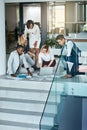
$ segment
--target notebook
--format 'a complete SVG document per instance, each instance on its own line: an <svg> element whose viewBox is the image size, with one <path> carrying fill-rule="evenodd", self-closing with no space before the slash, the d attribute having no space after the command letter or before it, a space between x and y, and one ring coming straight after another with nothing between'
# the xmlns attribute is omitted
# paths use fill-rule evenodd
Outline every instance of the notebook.
<svg viewBox="0 0 87 130"><path fill-rule="evenodd" d="M41 67L40 69L40 73L38 74L43 75L50 75L54 74L54 67Z"/></svg>

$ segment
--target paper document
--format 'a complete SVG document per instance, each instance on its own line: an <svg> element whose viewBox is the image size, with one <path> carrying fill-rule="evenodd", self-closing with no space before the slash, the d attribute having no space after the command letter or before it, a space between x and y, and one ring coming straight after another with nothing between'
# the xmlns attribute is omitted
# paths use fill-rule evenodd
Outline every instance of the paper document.
<svg viewBox="0 0 87 130"><path fill-rule="evenodd" d="M70 72L74 63L70 62L67 62L69 70Z"/></svg>

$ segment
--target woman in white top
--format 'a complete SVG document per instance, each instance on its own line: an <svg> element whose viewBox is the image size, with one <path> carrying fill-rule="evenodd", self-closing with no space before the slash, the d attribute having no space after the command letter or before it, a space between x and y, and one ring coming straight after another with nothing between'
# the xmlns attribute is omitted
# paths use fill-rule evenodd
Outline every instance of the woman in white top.
<svg viewBox="0 0 87 130"><path fill-rule="evenodd" d="M35 61L37 65L38 60L39 48L41 40L40 31L39 27L37 26L39 25L33 24L35 23L31 20L28 20L25 26L25 28L24 33L26 38L27 38L27 34L29 34L29 44L30 50L33 54L35 50Z"/></svg>
<svg viewBox="0 0 87 130"><path fill-rule="evenodd" d="M47 45L43 45L39 54L39 58L38 62L40 66L41 67L45 67L46 66L50 67L54 67L56 63L55 59L53 55L50 51Z"/></svg>

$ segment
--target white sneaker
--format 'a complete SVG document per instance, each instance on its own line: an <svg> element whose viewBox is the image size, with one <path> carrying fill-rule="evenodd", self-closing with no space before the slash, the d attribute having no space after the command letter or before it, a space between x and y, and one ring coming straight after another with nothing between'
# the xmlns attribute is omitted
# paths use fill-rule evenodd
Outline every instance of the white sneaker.
<svg viewBox="0 0 87 130"><path fill-rule="evenodd" d="M28 78L29 78L29 79L33 77L29 75L25 77Z"/></svg>

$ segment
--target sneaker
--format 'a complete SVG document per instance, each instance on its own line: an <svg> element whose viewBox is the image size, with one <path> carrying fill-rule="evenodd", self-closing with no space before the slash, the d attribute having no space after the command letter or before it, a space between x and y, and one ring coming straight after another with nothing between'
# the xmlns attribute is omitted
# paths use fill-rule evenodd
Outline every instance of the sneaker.
<svg viewBox="0 0 87 130"><path fill-rule="evenodd" d="M36 70L40 70L40 68L39 68L35 65L31 67L35 68L33 69Z"/></svg>
<svg viewBox="0 0 87 130"><path fill-rule="evenodd" d="M33 77L29 75L27 76L25 77L29 79Z"/></svg>

